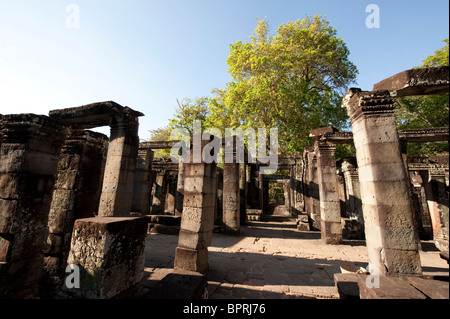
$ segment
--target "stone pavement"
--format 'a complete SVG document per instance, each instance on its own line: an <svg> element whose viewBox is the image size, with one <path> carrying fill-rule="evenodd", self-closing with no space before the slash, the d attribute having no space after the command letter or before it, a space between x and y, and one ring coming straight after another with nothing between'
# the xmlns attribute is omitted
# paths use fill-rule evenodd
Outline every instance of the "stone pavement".
<svg viewBox="0 0 450 319"><path fill-rule="evenodd" d="M296 230L295 220L260 222L253 221L242 227L240 236L225 235L221 233L214 233L212 243L209 248L208 299L276 299L295 298L334 299L339 297L334 284L333 274L341 272L340 265L346 262L351 262L366 268L368 262L365 241L361 240L346 240L340 245L324 245L320 239L320 232L301 232ZM145 270L149 280L159 280L173 268L175 249L178 243L178 235L148 234L146 241L146 253ZM440 256L432 241L423 241L420 254L424 275L448 275L448 264Z"/></svg>

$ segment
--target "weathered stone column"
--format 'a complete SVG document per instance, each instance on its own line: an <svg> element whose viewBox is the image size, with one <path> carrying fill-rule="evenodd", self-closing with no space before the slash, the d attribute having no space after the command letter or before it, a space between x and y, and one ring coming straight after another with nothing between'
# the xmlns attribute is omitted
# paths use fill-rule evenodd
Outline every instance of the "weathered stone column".
<svg viewBox="0 0 450 319"><path fill-rule="evenodd" d="M3 115L1 122L3 137L0 154L0 298L39 298L39 290L38 285L42 275L44 246L47 238L49 212L60 150L69 132L65 125L58 121L53 120L45 116L30 114L15 114L11 115Z"/></svg>
<svg viewBox="0 0 450 319"><path fill-rule="evenodd" d="M356 158L344 158L341 167L343 173L346 192L345 204L346 208L346 215L350 218L349 225L350 229L349 238L354 239L364 239L364 220L361 201L360 187L358 174L358 170L356 166Z"/></svg>
<svg viewBox="0 0 450 319"><path fill-rule="evenodd" d="M429 178L425 186L426 196L433 229L433 235L436 246L443 251L448 250L449 232L449 197L445 181L445 173L444 169L434 168L430 168L428 173Z"/></svg>
<svg viewBox="0 0 450 319"><path fill-rule="evenodd" d="M327 244L338 244L342 242L342 232L340 206L339 193L336 170L335 152L336 148L335 144L325 141L319 140L315 142L315 151L317 155L318 179L320 198L321 233L323 241Z"/></svg>
<svg viewBox="0 0 450 319"><path fill-rule="evenodd" d="M310 230L321 230L320 202L320 198L318 181L317 162L317 157L315 153L313 148L306 148L305 151L305 159L307 162L307 176L306 185L307 189L308 199L306 206L306 211L310 221Z"/></svg>
<svg viewBox="0 0 450 319"><path fill-rule="evenodd" d="M172 172L170 172L167 177L166 193L165 206L164 212L167 212L172 215L175 215L175 203L176 199L177 181L175 174Z"/></svg>
<svg viewBox="0 0 450 319"><path fill-rule="evenodd" d="M345 158L342 163L342 170L344 177L346 189L346 207L348 216L358 221L363 228L364 226L364 219L362 210L360 188L358 173L358 170L356 166L356 158Z"/></svg>
<svg viewBox="0 0 450 319"><path fill-rule="evenodd" d="M150 199L152 183L151 176L153 153L154 153L151 149L147 148L140 148L138 151L137 163L136 168L134 183L133 198L132 211L140 213L147 216L150 212Z"/></svg>
<svg viewBox="0 0 450 319"><path fill-rule="evenodd" d="M239 181L240 203L240 225L245 225L246 223L247 195L247 180L246 176L247 172L246 167L246 163L239 163Z"/></svg>
<svg viewBox="0 0 450 319"><path fill-rule="evenodd" d="M164 169L157 171L154 180L152 190L152 201L151 214L163 214L164 212L166 195L167 185L167 179L166 172Z"/></svg>
<svg viewBox="0 0 450 319"><path fill-rule="evenodd" d="M206 274L209 268L208 259L208 247L211 243L214 224L214 208L217 194L216 171L216 159L211 163L205 163L203 156L200 163L193 163L193 154L191 154L189 163L184 163L185 175L184 192L183 211L180 228L178 245L175 254L174 268L198 272ZM194 148L200 148L201 155L204 147L210 140L201 140L201 145L194 145ZM211 154L216 158L218 154ZM193 141L197 140L194 136Z"/></svg>
<svg viewBox="0 0 450 319"><path fill-rule="evenodd" d="M66 262L68 257L73 226L76 219L93 217L97 214L102 185L104 161L106 157L108 139L104 134L82 130L75 130L67 139L60 153L56 180L50 209L48 225L49 231L47 242L44 252L44 273L41 283L41 298L53 298L56 293L62 286L65 275Z"/></svg>
<svg viewBox="0 0 450 319"><path fill-rule="evenodd" d="M239 176L239 164L236 157L236 137L233 137L230 141L226 141L225 150L225 159L229 158L229 162L225 161L223 171L223 232L230 234L240 234L240 199Z"/></svg>
<svg viewBox="0 0 450 319"><path fill-rule="evenodd" d="M177 183L177 187L175 199L175 215L177 216L181 216L182 214L183 209L184 189L185 173L185 169L184 164L181 158L180 158L179 162L179 166Z"/></svg>
<svg viewBox="0 0 450 319"><path fill-rule="evenodd" d="M98 215L101 216L125 216L130 214L131 210L133 195L134 183L134 179L139 142L138 133L138 115L132 112L122 112L124 113L114 115L111 119L110 125L111 129L110 137L104 175L103 186Z"/></svg>
<svg viewBox="0 0 450 319"><path fill-rule="evenodd" d="M351 121L359 174L361 195L365 226L366 243L368 252L369 264L377 267L380 274L418 274L422 272L417 240L415 234L412 209L410 203L408 183L399 144L399 139L394 116L394 99L388 91L381 91L363 92L359 89L350 89L344 98L343 105L347 110Z"/></svg>

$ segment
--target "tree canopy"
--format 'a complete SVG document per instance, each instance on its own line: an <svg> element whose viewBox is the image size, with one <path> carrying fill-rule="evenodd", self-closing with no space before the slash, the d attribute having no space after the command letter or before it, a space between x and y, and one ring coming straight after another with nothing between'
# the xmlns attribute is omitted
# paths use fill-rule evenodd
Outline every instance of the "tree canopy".
<svg viewBox="0 0 450 319"><path fill-rule="evenodd" d="M347 125L347 114L340 106L342 97L348 86L356 79L357 69L348 59L349 51L342 39L337 37L336 30L331 27L326 19L318 15L280 25L274 36L270 36L268 21L259 19L254 32L245 43L240 41L230 45L230 54L227 61L233 81L229 82L225 89L215 90L210 107L209 125L219 128L277 128L281 154L289 154L301 151L311 143L308 132L314 128L331 125L341 129Z"/></svg>

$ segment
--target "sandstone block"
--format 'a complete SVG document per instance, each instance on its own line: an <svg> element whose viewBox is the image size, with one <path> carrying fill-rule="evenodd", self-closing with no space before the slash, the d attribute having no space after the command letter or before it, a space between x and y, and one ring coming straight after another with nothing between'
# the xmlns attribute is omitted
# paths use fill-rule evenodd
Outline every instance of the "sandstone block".
<svg viewBox="0 0 450 319"><path fill-rule="evenodd" d="M137 284L142 279L144 264L144 252L148 221L147 217L97 217L76 220L72 237L71 248L67 264L74 264L80 267L80 289L65 289L65 293L74 298L108 299L113 297Z"/></svg>

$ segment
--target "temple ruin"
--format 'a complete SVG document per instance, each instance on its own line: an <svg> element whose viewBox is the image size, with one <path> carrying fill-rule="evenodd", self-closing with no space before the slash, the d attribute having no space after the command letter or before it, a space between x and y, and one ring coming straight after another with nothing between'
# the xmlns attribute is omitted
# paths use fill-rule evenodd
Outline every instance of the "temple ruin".
<svg viewBox="0 0 450 319"><path fill-rule="evenodd" d="M335 273L334 282L341 298L448 298L448 276L443 280L423 277L420 240L432 240L448 263L449 219L449 156L407 157L406 143L417 142L448 141L449 127L397 130L394 113L396 97L449 93L449 67L406 70L375 84L371 92L352 87L343 98L342 105L348 112L353 130L342 132L333 127L318 128L309 132L315 146L305 148L302 154L278 155L278 171L272 174L262 173L266 165L244 151L245 162L238 161L238 138L222 139L221 147L233 161L218 166L215 161L194 161L193 156L207 152L214 159L219 155L207 147L215 136L191 136L202 143L192 145L190 161L177 163L154 156L154 150L173 148L180 141L140 142L138 134L139 118L143 113L110 101L50 111L48 116L31 114L8 114L0 116L0 299L53 298L85 298L100 299L123 298L206 298L208 289L206 282L210 265L208 252L213 236L242 236L242 228L253 221L266 221L274 218L296 220L295 231L318 234L322 243L332 249L347 240L363 241L367 249L369 271L364 273ZM146 238L149 234L172 234L178 236L173 269L150 287L144 278ZM336 144L354 144L357 156L336 161ZM363 283L375 272L381 276L381 288L369 288ZM67 277L77 267L80 287L67 287ZM269 189L277 189L283 201L277 205L272 204ZM90 130L102 126L110 126L110 137Z"/></svg>

